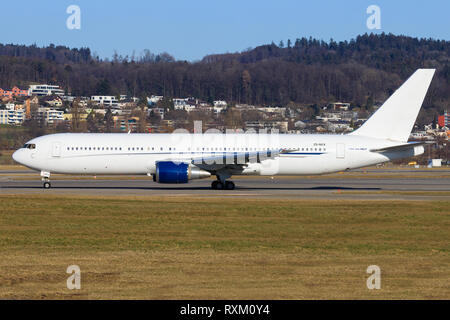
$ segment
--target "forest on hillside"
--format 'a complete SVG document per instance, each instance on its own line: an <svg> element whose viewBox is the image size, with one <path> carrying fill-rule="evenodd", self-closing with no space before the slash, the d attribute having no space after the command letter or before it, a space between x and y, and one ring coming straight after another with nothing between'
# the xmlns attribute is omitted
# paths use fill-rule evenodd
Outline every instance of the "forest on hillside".
<svg viewBox="0 0 450 320"><path fill-rule="evenodd" d="M138 56L120 56L116 54L109 59L101 59L91 53L89 48L72 49L62 46L52 45L45 47L0 44L0 87L25 86L31 83L48 83L57 84L73 95L89 96L96 94L109 95L126 94L140 97L153 94L171 97L195 97L209 102L220 99L230 102L266 105L279 105L296 104L300 105L323 104L332 101L345 101L367 109L375 102L383 102L417 67L436 68L437 72L429 91L420 116L420 123L428 123L450 105L450 41L414 38L389 34L363 34L349 41L336 42L302 38L264 45L238 53L209 55L196 62L180 61L166 53L154 54L147 50Z"/></svg>

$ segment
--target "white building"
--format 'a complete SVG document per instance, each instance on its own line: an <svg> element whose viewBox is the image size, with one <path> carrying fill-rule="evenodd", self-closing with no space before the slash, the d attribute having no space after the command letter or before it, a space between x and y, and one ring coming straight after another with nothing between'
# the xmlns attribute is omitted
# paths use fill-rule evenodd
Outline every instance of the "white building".
<svg viewBox="0 0 450 320"><path fill-rule="evenodd" d="M152 105L157 103L159 101L163 99L163 96L157 96L153 95L149 98L148 96L147 99L148 104Z"/></svg>
<svg viewBox="0 0 450 320"><path fill-rule="evenodd" d="M285 116L286 108L284 107L272 107L268 106L270 107L261 107L255 108L259 111L265 113L279 114L280 115L283 117Z"/></svg>
<svg viewBox="0 0 450 320"><path fill-rule="evenodd" d="M214 108L215 107L225 107L227 106L227 102L222 100L216 100L218 101L213 101Z"/></svg>
<svg viewBox="0 0 450 320"><path fill-rule="evenodd" d="M116 97L114 96L92 96L91 99L91 101L93 101L101 105L113 107L118 107L118 102Z"/></svg>
<svg viewBox="0 0 450 320"><path fill-rule="evenodd" d="M195 110L196 108L196 102L194 98L183 98L185 99L179 98L173 98L174 108L176 110L185 110L186 112L190 112Z"/></svg>
<svg viewBox="0 0 450 320"><path fill-rule="evenodd" d="M415 132L411 132L410 137L411 139L420 140L434 140L434 136L425 131L417 131Z"/></svg>
<svg viewBox="0 0 450 320"><path fill-rule="evenodd" d="M172 101L173 99L173 103L174 105L176 111L177 109L177 107L183 106L187 104L187 103L186 99L178 98L173 98Z"/></svg>
<svg viewBox="0 0 450 320"><path fill-rule="evenodd" d="M165 109L163 108L153 107L155 108L150 108L147 110L148 116L150 116L152 112L159 115L162 118L160 119L164 119L165 111Z"/></svg>
<svg viewBox="0 0 450 320"><path fill-rule="evenodd" d="M38 85L30 85L28 92L29 95L43 96L55 94L56 95L64 95L64 91L58 86L54 85L40 84Z"/></svg>
<svg viewBox="0 0 450 320"><path fill-rule="evenodd" d="M20 125L24 122L25 116L25 112L23 108L18 108L16 109L14 104L12 103L7 103L5 109L0 109L0 124L16 125Z"/></svg>
<svg viewBox="0 0 450 320"><path fill-rule="evenodd" d="M429 168L434 167L441 167L442 165L442 159L429 159L428 164L428 166Z"/></svg>
<svg viewBox="0 0 450 320"><path fill-rule="evenodd" d="M45 124L53 124L56 122L63 121L64 119L64 111L52 109L53 108L44 107L40 107L42 108L38 108L37 112L36 117L39 120L43 120Z"/></svg>
<svg viewBox="0 0 450 320"><path fill-rule="evenodd" d="M225 110L226 110L227 106L228 105L214 105L213 108L213 112L216 114L218 114Z"/></svg>
<svg viewBox="0 0 450 320"><path fill-rule="evenodd" d="M333 110L341 110L348 111L350 107L350 103L338 102L333 102L335 103L330 103L328 107L332 109Z"/></svg>

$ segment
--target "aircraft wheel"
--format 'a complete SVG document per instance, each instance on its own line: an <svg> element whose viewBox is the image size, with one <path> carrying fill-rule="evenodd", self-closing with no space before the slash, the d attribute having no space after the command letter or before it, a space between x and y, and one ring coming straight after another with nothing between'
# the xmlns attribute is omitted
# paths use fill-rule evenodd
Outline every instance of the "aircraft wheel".
<svg viewBox="0 0 450 320"><path fill-rule="evenodd" d="M217 190L221 190L224 189L224 184L220 181L215 181L217 182L216 184L216 188Z"/></svg>
<svg viewBox="0 0 450 320"><path fill-rule="evenodd" d="M43 187L45 189L50 189L51 187L51 186L50 182L44 182Z"/></svg>
<svg viewBox="0 0 450 320"><path fill-rule="evenodd" d="M214 181L211 183L211 187L213 190L217 190L217 185L218 181Z"/></svg>
<svg viewBox="0 0 450 320"><path fill-rule="evenodd" d="M231 181L226 181L225 185L225 189L228 190L234 190L235 188L235 184Z"/></svg>

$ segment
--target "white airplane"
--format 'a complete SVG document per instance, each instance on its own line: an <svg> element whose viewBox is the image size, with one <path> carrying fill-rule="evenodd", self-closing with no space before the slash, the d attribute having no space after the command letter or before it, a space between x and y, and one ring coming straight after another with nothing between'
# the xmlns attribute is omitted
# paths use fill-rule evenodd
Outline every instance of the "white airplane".
<svg viewBox="0 0 450 320"><path fill-rule="evenodd" d="M310 175L331 173L378 164L397 159L421 155L424 151L423 143L407 143L408 139L436 69L418 69L360 128L346 135L312 134L300 134L210 133L126 134L122 133L108 134L67 133L47 135L30 140L12 156L15 161L27 167L41 172L44 188L50 188L50 173L105 175L123 174L153 176L153 180L159 183L186 183L192 179L206 178L215 175L218 179L212 182L212 189L234 189L234 183L228 180L232 175Z"/></svg>

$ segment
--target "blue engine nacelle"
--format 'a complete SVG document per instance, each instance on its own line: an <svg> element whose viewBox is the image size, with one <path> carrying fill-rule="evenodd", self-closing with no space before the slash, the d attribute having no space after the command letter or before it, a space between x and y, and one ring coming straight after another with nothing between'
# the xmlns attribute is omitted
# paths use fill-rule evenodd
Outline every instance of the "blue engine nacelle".
<svg viewBox="0 0 450 320"><path fill-rule="evenodd" d="M153 175L153 179L155 182L162 183L178 184L179 183L188 183L189 180L193 179L206 178L212 175L207 171L202 170L196 167L192 167L188 164L181 162L166 161L156 162L156 171Z"/></svg>

